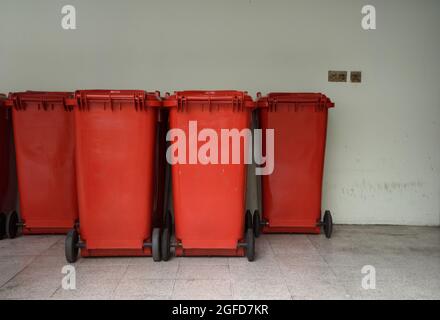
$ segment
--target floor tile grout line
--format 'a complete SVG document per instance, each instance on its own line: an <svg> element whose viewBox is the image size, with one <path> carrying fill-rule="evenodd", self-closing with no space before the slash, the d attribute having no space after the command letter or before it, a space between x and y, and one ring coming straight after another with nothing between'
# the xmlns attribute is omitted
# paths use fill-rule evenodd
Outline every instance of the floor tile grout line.
<svg viewBox="0 0 440 320"><path fill-rule="evenodd" d="M291 300L293 300L293 297L291 292L289 288L285 283L285 276L282 272L281 265L281 263L277 255L276 255L274 250L273 249L272 244L269 239L268 241L267 241L272 254L273 254L275 261L276 259L276 264L278 268L279 273L282 277L282 279L281 279L284 285L286 285L287 290L288 290Z"/></svg>
<svg viewBox="0 0 440 320"><path fill-rule="evenodd" d="M310 235L306 235L306 238L309 244L314 248L315 248L318 254L324 261L326 263L328 267L330 267L326 260L324 258L314 244L310 239ZM295 299L292 291L289 286L286 285L288 291L291 297L291 300L293 300ZM282 273L283 277L284 280L285 276L282 272L281 267L281 263L278 258L277 260L276 258L279 267L280 269L280 273ZM271 246L270 240L269 242L270 246Z"/></svg>
<svg viewBox="0 0 440 320"><path fill-rule="evenodd" d="M345 296L348 298L351 298L351 295L350 295L348 290L347 289L345 282L340 280L340 278L337 274L333 267L329 263L329 268L332 273L336 278L337 279L337 283L341 285L343 287ZM341 282L343 283L340 283Z"/></svg>
<svg viewBox="0 0 440 320"><path fill-rule="evenodd" d="M173 279L173 284L170 296L171 299L174 295L175 289L177 279Z"/></svg>
<svg viewBox="0 0 440 320"><path fill-rule="evenodd" d="M276 255L274 250L273 249L272 244L269 239L267 242L270 249L271 253L276 261L276 264L278 268L279 274L283 277L280 277L281 280L283 284L286 288L290 296L290 300L293 300L293 296L289 288L285 282L284 280L285 277L283 273L282 274L281 265L278 256Z"/></svg>
<svg viewBox="0 0 440 320"><path fill-rule="evenodd" d="M117 290L122 282L122 281L124 277L127 273L128 272L129 264L128 264L124 266L126 267L125 268L124 272L118 281L117 284L110 295L110 299L113 299Z"/></svg>
<svg viewBox="0 0 440 320"><path fill-rule="evenodd" d="M337 281L339 284L339 278L337 274L330 263L328 261L324 255L321 252L314 244L311 240L310 241L312 244L317 250L319 255L323 260L326 264L331 273L333 274L338 281ZM344 289L344 293L347 298L351 297L345 285L346 284L341 284ZM330 241L332 240L330 239L329 239Z"/></svg>
<svg viewBox="0 0 440 320"><path fill-rule="evenodd" d="M58 292L59 289L61 289L61 286L57 286L57 288L53 291L51 295L49 295L49 299L53 298L55 296L56 292Z"/></svg>
<svg viewBox="0 0 440 320"><path fill-rule="evenodd" d="M230 278L229 283L229 287L231 294L232 298L235 298L234 291L233 281L232 276L231 266L231 262L230 258L227 259L228 263L228 267L229 277ZM258 259L258 256L257 257Z"/></svg>
<svg viewBox="0 0 440 320"><path fill-rule="evenodd" d="M309 236L311 235L309 235L307 236L309 240L312 245L316 250L318 254L323 260L332 273L336 276L336 275L332 269L330 264L329 264L327 260L323 254L321 252L314 244L310 239ZM330 241L332 240L330 239L329 239Z"/></svg>
<svg viewBox="0 0 440 320"><path fill-rule="evenodd" d="M20 274L24 271L38 258L43 256L43 252L49 250L57 244L60 239L58 240L48 248L39 254L37 255L33 255L32 258L28 264L18 272L11 278L0 287L0 289L1 289L14 279ZM49 295L49 299L50 298L58 291L59 287L57 285L57 287L51 295ZM21 236L23 236L22 234Z"/></svg>
<svg viewBox="0 0 440 320"><path fill-rule="evenodd" d="M50 297L50 298L54 298L54 297L58 291L62 288L62 286L58 286L51 296Z"/></svg>
<svg viewBox="0 0 440 320"><path fill-rule="evenodd" d="M0 288L1 289L14 279L20 274L24 271L38 258L43 256L42 253L48 250L49 250L57 244L61 239L59 239L38 255L32 255L32 259L30 260L28 264L27 264L11 278L3 284ZM22 236L24 235L19 235Z"/></svg>
<svg viewBox="0 0 440 320"><path fill-rule="evenodd" d="M2 288L12 280L21 272L23 271L35 260L36 256L34 255L26 255L18 256L13 255L9 256L3 256L6 257L29 257L29 262L25 264L22 268L4 283L1 286L0 284L0 289Z"/></svg>
<svg viewBox="0 0 440 320"><path fill-rule="evenodd" d="M173 283L173 287L171 293L171 299L174 295L175 290L176 282L178 279L179 272L181 267L180 260L178 260L178 265L177 270L175 276L174 282ZM176 258L175 256L174 258Z"/></svg>

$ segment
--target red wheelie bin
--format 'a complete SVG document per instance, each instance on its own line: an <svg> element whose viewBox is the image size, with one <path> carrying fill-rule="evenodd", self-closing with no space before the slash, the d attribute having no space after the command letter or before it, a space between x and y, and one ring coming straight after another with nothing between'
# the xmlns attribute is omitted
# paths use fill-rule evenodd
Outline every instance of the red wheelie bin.
<svg viewBox="0 0 440 320"><path fill-rule="evenodd" d="M12 118L9 110L4 105L6 99L6 95L0 94L0 240L7 236L6 223L8 218L11 214L15 214L17 198L17 191L15 169L15 154L13 149Z"/></svg>
<svg viewBox="0 0 440 320"><path fill-rule="evenodd" d="M6 105L12 108L12 113L18 181L18 186L20 197L20 221L16 211L9 215L7 222L8 233L11 238L16 236L18 227L22 226L23 234L65 234L75 223L78 216L76 190L75 184L73 114L64 102L73 94L66 92L27 92L10 93Z"/></svg>
<svg viewBox="0 0 440 320"><path fill-rule="evenodd" d="M75 92L75 98L69 103L74 107L75 122L77 183L79 210L79 223L67 235L65 245L66 260L71 263L76 261L80 250L81 256L153 256L155 261L160 261L160 228L153 228L154 192L154 179L156 140L156 132L158 117L158 108L162 104L158 93L148 93L138 90L84 90Z"/></svg>
<svg viewBox="0 0 440 320"><path fill-rule="evenodd" d="M332 217L330 211L325 211L322 221L321 203L322 185L328 113L328 109L334 107L334 103L324 95L319 93L271 93L264 97L258 96L257 104L260 124L263 131L267 129L274 129L275 144L274 149L274 171L271 175L261 176L262 216L262 223L258 211L254 218L254 226L257 236L261 225L264 233L320 233L322 226L327 237L331 237L333 226ZM265 140L263 142L263 155L266 151Z"/></svg>
<svg viewBox="0 0 440 320"><path fill-rule="evenodd" d="M167 97L164 101L164 106L170 108L169 120L170 132L167 138L172 142L167 152L168 161L171 162L171 168L175 234L175 243L171 244L169 230L165 229L162 238L162 259L167 260L170 254L170 247L174 245L176 256L246 256L251 262L254 258L255 246L252 228L245 229L246 164L244 160L248 145L246 139L237 138L238 143L234 145L233 140L223 136L222 130L250 131L251 111L255 104L247 93L238 91L183 91ZM216 158L212 150L206 153L213 157L209 160L200 158L208 140L214 141L216 135L219 141L214 142L214 150L224 143L226 147L219 150ZM175 135L182 135L177 140ZM238 157L234 159L233 153Z"/></svg>

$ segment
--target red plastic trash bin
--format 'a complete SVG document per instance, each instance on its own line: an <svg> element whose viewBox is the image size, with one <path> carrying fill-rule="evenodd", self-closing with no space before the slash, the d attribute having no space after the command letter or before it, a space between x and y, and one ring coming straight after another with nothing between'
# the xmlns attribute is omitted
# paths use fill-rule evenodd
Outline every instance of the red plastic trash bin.
<svg viewBox="0 0 440 320"><path fill-rule="evenodd" d="M169 121L170 129L185 134L186 160L179 156L180 150L168 154L172 164L172 180L175 234L176 241L173 245L177 256L242 256L246 255L249 260L253 260L255 249L252 229L245 230L246 165L244 160L244 156L247 146L243 140L239 141L238 148L232 149L232 140L226 140L227 149L230 153L227 161L219 161L222 157L220 149L218 153L217 162L211 158L211 162L207 164L202 164L194 153L194 149L198 149L205 143L204 139L194 142L194 128L200 133L207 128L212 134L216 134L219 140L216 146L220 146L221 133L222 129L230 130L235 129L241 130L249 129L252 109L255 105L250 96L244 92L236 91L182 91L166 98L164 102L164 107L170 107ZM162 256L164 260L168 259L170 250L169 235L165 229L162 238ZM239 162L231 163L232 152L237 152L240 157ZM177 141L172 141L172 145Z"/></svg>
<svg viewBox="0 0 440 320"><path fill-rule="evenodd" d="M15 168L15 154L13 148L12 118L10 112L4 105L6 99L6 95L0 94L0 240L4 238L7 234L6 226L7 220L10 215L16 215L17 193L17 188Z"/></svg>
<svg viewBox="0 0 440 320"><path fill-rule="evenodd" d="M73 114L64 101L72 95L67 92L29 92L11 93L6 103L12 108L12 112L19 192L20 196L20 222L16 213L10 215L7 224L10 237L15 237L18 226L22 226L24 234L58 234L66 233L75 223L78 216L76 192L75 184Z"/></svg>
<svg viewBox="0 0 440 320"><path fill-rule="evenodd" d="M79 224L66 236L66 259L70 262L76 262L80 248L82 256L153 256L155 261L160 260L160 229L152 226L153 217L154 175L156 135L158 116L158 109L161 105L159 94L148 93L144 91L130 90L113 91L107 90L85 90L76 92L74 100L69 103L74 106L76 141L76 164L79 211Z"/></svg>
<svg viewBox="0 0 440 320"><path fill-rule="evenodd" d="M259 96L257 103L260 123L262 129L274 129L274 172L270 175L262 176L262 195L263 232L270 233L319 233L323 225L326 236L330 238L332 231L332 219L330 211L326 211L321 223L321 199L328 112L334 105L325 95L318 93L271 93L265 97ZM265 141L263 141L263 154L265 154Z"/></svg>

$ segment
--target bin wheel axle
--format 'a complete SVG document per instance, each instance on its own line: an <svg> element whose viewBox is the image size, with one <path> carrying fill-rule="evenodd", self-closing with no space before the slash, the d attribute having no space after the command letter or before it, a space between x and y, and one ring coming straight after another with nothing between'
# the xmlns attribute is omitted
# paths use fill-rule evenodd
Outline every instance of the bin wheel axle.
<svg viewBox="0 0 440 320"><path fill-rule="evenodd" d="M179 247L182 245L182 244L178 242L172 241L171 243L170 241L170 246L174 248Z"/></svg>
<svg viewBox="0 0 440 320"><path fill-rule="evenodd" d="M82 249L86 248L86 246L85 242L79 241L76 245L77 248Z"/></svg>

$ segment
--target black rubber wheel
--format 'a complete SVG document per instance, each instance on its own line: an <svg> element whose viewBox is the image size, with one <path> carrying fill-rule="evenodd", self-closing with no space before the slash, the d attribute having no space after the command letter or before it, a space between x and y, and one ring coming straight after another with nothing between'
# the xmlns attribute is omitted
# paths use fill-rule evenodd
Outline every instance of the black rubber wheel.
<svg viewBox="0 0 440 320"><path fill-rule="evenodd" d="M0 240L4 239L6 235L6 214L2 212L0 212Z"/></svg>
<svg viewBox="0 0 440 320"><path fill-rule="evenodd" d="M168 261L170 258L171 253L170 242L171 234L170 236L170 231L167 227L166 229L164 229L162 233L161 244L162 260L164 261Z"/></svg>
<svg viewBox="0 0 440 320"><path fill-rule="evenodd" d="M327 238L330 239L332 235L333 229L333 222L331 212L327 210L324 215L323 220L323 224L324 232Z"/></svg>
<svg viewBox="0 0 440 320"><path fill-rule="evenodd" d="M252 226L253 222L252 223L253 218L250 210L247 210L245 216L245 230L243 231L247 232L248 229L253 227Z"/></svg>
<svg viewBox="0 0 440 320"><path fill-rule="evenodd" d="M18 230L18 221L19 223L18 214L16 211L13 211L13 212L8 215L7 214L6 225L6 232L7 236L11 239L13 239L17 236Z"/></svg>
<svg viewBox="0 0 440 320"><path fill-rule="evenodd" d="M250 260L250 262L254 261L255 257L255 243L254 232L252 228L248 228L246 232L246 256L249 262Z"/></svg>
<svg viewBox="0 0 440 320"><path fill-rule="evenodd" d="M258 210L255 210L253 216L253 227L255 238L257 238L260 236L261 232L261 219L260 214Z"/></svg>
<svg viewBox="0 0 440 320"><path fill-rule="evenodd" d="M71 229L67 234L65 242L65 252L66 260L70 263L74 263L77 261L78 257L79 250L78 246L79 240L79 235L76 229Z"/></svg>
<svg viewBox="0 0 440 320"><path fill-rule="evenodd" d="M161 261L161 252L160 248L161 238L160 230L159 228L155 228L153 229L152 238L152 256L154 261L157 262Z"/></svg>

